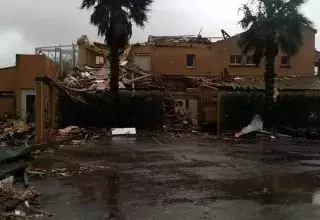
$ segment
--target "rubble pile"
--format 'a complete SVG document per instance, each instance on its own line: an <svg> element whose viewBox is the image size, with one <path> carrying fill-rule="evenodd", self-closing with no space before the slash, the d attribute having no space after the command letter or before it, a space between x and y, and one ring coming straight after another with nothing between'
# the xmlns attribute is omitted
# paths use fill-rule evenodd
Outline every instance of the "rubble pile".
<svg viewBox="0 0 320 220"><path fill-rule="evenodd" d="M33 143L34 139L34 124L26 124L24 121L20 120L8 119L8 120L4 122L0 122L0 146L3 147L8 146L13 147L17 147L23 145L27 145Z"/></svg>
<svg viewBox="0 0 320 220"><path fill-rule="evenodd" d="M14 178L15 177L11 176L1 181L0 182L0 213L1 219L24 219L28 217L32 218L33 217L38 217L46 215L51 216L52 214L45 212L41 210L41 204L38 200L39 193L32 188L28 188L24 189L14 187Z"/></svg>
<svg viewBox="0 0 320 220"><path fill-rule="evenodd" d="M98 69L85 66L86 67L77 67L70 70L67 75L62 82L57 82L66 89L73 91L80 92L108 91L110 89L109 84L109 70L107 64L102 68ZM125 66L121 66L120 70L121 70L119 78L119 88L122 89L130 88L131 89L162 89L161 83L163 82L160 77L149 72L132 65L131 67Z"/></svg>
<svg viewBox="0 0 320 220"><path fill-rule="evenodd" d="M93 68L85 66L86 67L77 67L70 70L67 75L61 83L64 87L77 91L83 91L104 90L108 90L109 88L109 82L108 71L106 68L98 69Z"/></svg>

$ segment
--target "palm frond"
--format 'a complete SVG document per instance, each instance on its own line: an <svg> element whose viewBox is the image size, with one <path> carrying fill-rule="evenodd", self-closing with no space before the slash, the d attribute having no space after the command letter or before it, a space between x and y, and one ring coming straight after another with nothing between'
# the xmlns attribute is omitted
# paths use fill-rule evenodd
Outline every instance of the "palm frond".
<svg viewBox="0 0 320 220"><path fill-rule="evenodd" d="M291 56L297 53L303 42L303 27L306 26L312 27L313 23L302 13L300 9L303 4L307 2L307 0L253 0L252 4L242 6L240 9L243 13L243 19L239 22L241 26L246 31L240 35L239 45L243 52L246 53L253 51L257 58L264 55L263 51L270 50L271 45L273 53L279 49Z"/></svg>
<svg viewBox="0 0 320 220"><path fill-rule="evenodd" d="M82 9L86 9L84 8L88 9L92 8L97 2L97 0L83 0L83 1L80 7Z"/></svg>
<svg viewBox="0 0 320 220"><path fill-rule="evenodd" d="M130 12L130 19L132 19L136 24L138 26L142 28L143 28L148 19L147 15L150 10L150 6L153 2L153 0L129 0L128 9Z"/></svg>

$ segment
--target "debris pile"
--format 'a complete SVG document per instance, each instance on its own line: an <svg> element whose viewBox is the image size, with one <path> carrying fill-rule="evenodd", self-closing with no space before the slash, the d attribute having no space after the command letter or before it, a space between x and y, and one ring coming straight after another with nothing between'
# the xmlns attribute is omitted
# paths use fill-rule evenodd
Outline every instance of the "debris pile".
<svg viewBox="0 0 320 220"><path fill-rule="evenodd" d="M45 215L51 216L52 214L44 212L45 211L40 210L41 203L36 198L40 195L34 189L30 188L26 189L22 189L14 187L14 178L15 177L11 176L1 181L0 182L0 213L1 219L20 219L20 218L24 219L28 216L29 217L37 217Z"/></svg>
<svg viewBox="0 0 320 220"><path fill-rule="evenodd" d="M109 75L108 69L105 67L98 69L85 66L86 67L77 67L70 70L67 75L61 83L63 86L69 89L77 91L83 91L104 90L108 90L109 88L109 78L108 73Z"/></svg>
<svg viewBox="0 0 320 220"><path fill-rule="evenodd" d="M76 92L85 92L106 91L110 90L109 83L110 85L109 78L110 71L107 63L103 68L79 67L74 68L69 71L67 75L62 82L55 82L60 84L65 89L70 90ZM161 77L154 75L147 71L141 69L135 66L121 66L120 71L121 69L119 80L119 88L122 89L130 88L131 89L143 88L154 89L162 89L162 82Z"/></svg>
<svg viewBox="0 0 320 220"><path fill-rule="evenodd" d="M85 129L81 129L77 126L69 126L63 129L59 129L59 135L68 135L79 134L83 132L84 130Z"/></svg>
<svg viewBox="0 0 320 220"><path fill-rule="evenodd" d="M21 120L17 120L9 119L5 122L0 122L0 146L3 147L8 146L13 147L24 146L33 143L34 139L34 124L27 124L23 121Z"/></svg>

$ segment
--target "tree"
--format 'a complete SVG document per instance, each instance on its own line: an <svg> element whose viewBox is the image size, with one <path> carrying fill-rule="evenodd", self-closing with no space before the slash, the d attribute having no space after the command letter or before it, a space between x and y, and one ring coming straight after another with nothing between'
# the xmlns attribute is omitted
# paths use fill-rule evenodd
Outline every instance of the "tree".
<svg viewBox="0 0 320 220"><path fill-rule="evenodd" d="M301 12L301 6L309 0L250 0L249 4L244 4L240 9L244 16L239 23L245 31L240 34L239 45L245 55L246 54L253 51L253 59L258 66L264 57L265 65L265 72L264 76L265 82L265 105L264 120L267 128L271 129L273 125L274 101L274 87L276 74L274 66L275 58L280 51L288 56L292 56L296 54L303 43L303 29L306 25L310 27L314 24Z"/></svg>
<svg viewBox="0 0 320 220"><path fill-rule="evenodd" d="M110 51L110 68L111 72L110 87L111 91L116 92L118 89L120 66L119 68L120 54L125 48L127 46L132 35L132 23L135 23L139 27L143 28L148 19L147 14L153 1L154 0L82 0L81 9L94 9L89 22L98 28L98 34L104 37Z"/></svg>

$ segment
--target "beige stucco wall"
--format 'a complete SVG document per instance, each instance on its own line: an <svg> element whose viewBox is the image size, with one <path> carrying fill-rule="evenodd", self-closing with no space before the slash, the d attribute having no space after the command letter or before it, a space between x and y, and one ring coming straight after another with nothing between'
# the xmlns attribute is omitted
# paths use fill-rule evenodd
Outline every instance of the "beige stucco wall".
<svg viewBox="0 0 320 220"><path fill-rule="evenodd" d="M188 44L179 44L175 46L136 45L132 47L131 56L131 63L132 61L133 54L150 54L151 72L171 74L220 74L226 67L231 74L238 75L260 75L264 73L264 66L259 67L251 66L230 66L230 55L241 55L241 51L237 44L238 38L236 36L228 39L217 42L210 45ZM304 43L300 49L299 53L292 57L290 63L290 68L280 67L281 52L276 59L275 66L276 73L279 75L314 75L315 45L315 30L309 28L305 28L303 33L304 39ZM196 58L195 63L195 68L186 68L186 54L195 54Z"/></svg>
<svg viewBox="0 0 320 220"><path fill-rule="evenodd" d="M89 47L85 44L81 44L80 46L79 44L79 66L84 66L97 67L101 67L104 65L102 64L96 64L96 57L98 56L102 56L104 59L104 63L105 61L105 54L102 52L95 51L95 50Z"/></svg>
<svg viewBox="0 0 320 220"><path fill-rule="evenodd" d="M0 78L1 76L0 85L0 91L13 91L14 82L14 78L15 78L17 74L16 73L16 68L15 66L13 67L4 68L0 69Z"/></svg>
<svg viewBox="0 0 320 220"><path fill-rule="evenodd" d="M11 114L20 117L21 99L21 89L35 89L35 77L44 77L46 74L50 76L55 77L57 72L55 64L48 58L44 56L40 55L26 55L16 54L16 65L15 67L0 69L0 75L2 79L0 81L0 91L13 91L15 95L15 112ZM4 109L13 109L8 105L12 103L10 103L2 100L1 105Z"/></svg>

